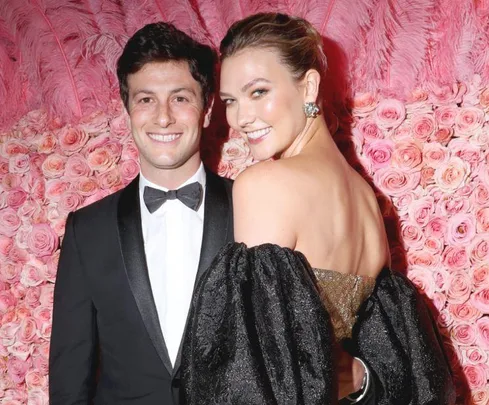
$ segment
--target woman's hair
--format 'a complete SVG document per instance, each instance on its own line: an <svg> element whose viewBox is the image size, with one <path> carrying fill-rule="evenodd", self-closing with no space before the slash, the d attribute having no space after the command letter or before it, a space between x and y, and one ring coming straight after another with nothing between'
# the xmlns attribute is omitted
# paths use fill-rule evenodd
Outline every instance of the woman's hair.
<svg viewBox="0 0 489 405"><path fill-rule="evenodd" d="M282 61L289 69L296 80L301 80L309 69L316 69L321 75L325 72L327 65L326 57L323 51L321 36L309 22L301 18L278 13L259 13L236 22L231 26L220 44L221 61L246 48L261 48L277 50Z"/></svg>

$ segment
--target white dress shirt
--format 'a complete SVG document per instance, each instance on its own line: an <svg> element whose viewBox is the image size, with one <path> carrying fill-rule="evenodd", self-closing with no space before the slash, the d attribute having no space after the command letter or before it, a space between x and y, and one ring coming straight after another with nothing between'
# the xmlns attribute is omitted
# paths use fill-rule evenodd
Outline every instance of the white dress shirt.
<svg viewBox="0 0 489 405"><path fill-rule="evenodd" d="M168 189L151 183L140 173L139 190L140 198L142 227L146 257L151 287L160 323L170 359L174 366L186 323L198 267L202 242L205 200L197 211L192 210L177 199L167 201L157 210L151 214L145 205L143 195L145 185L168 192ZM178 188L197 181L203 186L205 197L206 175L202 162L196 173Z"/></svg>

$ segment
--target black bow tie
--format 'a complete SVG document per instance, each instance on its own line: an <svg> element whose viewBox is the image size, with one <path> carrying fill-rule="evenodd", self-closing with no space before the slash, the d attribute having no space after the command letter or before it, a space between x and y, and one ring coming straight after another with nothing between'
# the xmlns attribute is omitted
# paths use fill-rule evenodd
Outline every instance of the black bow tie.
<svg viewBox="0 0 489 405"><path fill-rule="evenodd" d="M196 211L198 210L202 201L203 193L203 189L200 183L194 182L183 187L177 190L170 190L166 192L161 190L146 186L144 189L144 201L150 213L155 212L164 203L168 200L178 199L188 207Z"/></svg>

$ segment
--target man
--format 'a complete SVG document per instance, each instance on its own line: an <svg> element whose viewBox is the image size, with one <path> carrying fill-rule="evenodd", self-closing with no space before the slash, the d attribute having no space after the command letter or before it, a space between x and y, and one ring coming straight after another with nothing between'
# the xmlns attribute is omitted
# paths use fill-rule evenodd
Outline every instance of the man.
<svg viewBox="0 0 489 405"><path fill-rule="evenodd" d="M195 284L222 245L233 240L231 182L214 175L202 166L199 150L202 128L208 126L213 103L215 58L212 49L196 42L170 24L158 23L145 26L129 40L118 62L118 74L121 96L128 113L133 137L140 153L140 175L124 189L68 216L55 289L50 359L50 405L90 404L109 404L168 405L177 403L180 380L180 345Z"/></svg>

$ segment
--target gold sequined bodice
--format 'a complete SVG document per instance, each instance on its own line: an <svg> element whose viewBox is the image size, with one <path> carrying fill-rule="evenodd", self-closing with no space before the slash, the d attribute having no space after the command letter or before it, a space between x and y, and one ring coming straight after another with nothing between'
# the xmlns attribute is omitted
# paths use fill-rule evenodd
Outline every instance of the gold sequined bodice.
<svg viewBox="0 0 489 405"><path fill-rule="evenodd" d="M348 274L344 274L336 271L314 268L313 271L316 277L321 299L330 315L336 338L339 342L343 339L351 337L352 328L356 320L356 315L361 305L370 295L373 291L375 284L375 279L370 277Z"/></svg>

